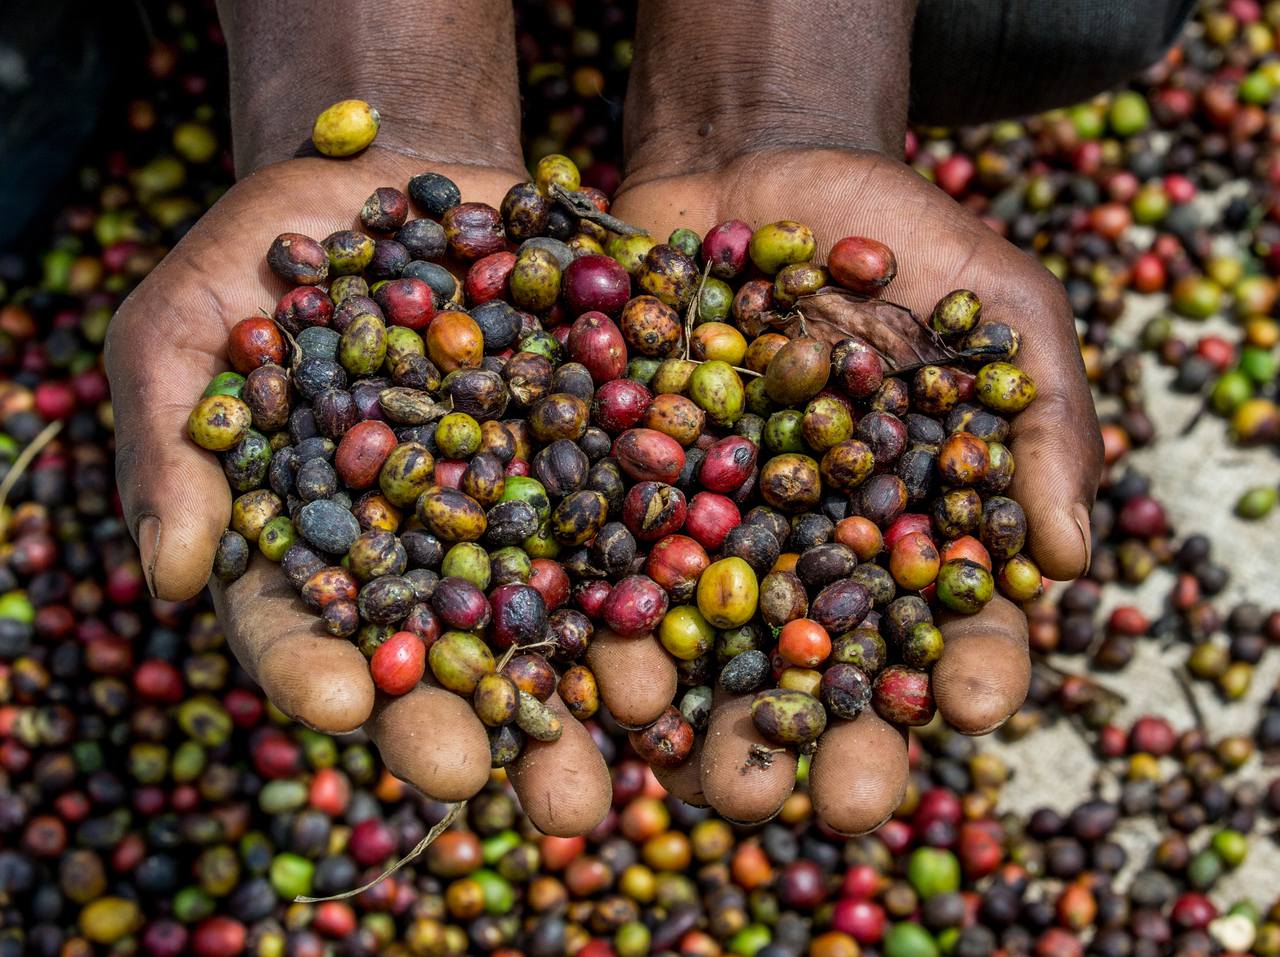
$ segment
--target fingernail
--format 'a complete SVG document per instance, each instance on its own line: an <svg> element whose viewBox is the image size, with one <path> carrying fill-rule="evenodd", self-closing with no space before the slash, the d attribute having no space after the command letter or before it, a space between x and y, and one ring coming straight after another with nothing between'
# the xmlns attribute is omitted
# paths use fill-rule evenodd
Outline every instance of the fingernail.
<svg viewBox="0 0 1280 957"><path fill-rule="evenodd" d="M1085 562L1084 572L1088 573L1091 563L1092 541L1090 527L1090 512L1083 504L1078 503L1072 507L1072 514L1075 522L1080 532L1086 557Z"/></svg>
<svg viewBox="0 0 1280 957"><path fill-rule="evenodd" d="M157 597L155 582L155 568L157 563L162 527L160 520L155 515L146 515L138 522L137 539L144 577L149 591L152 597Z"/></svg>

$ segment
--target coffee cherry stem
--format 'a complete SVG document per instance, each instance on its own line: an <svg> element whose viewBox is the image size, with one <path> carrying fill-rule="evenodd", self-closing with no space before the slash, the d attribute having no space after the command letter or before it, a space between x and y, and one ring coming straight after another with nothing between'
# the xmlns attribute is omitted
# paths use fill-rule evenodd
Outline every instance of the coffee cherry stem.
<svg viewBox="0 0 1280 957"><path fill-rule="evenodd" d="M693 318L702 296L703 290L711 269L712 261L708 260L704 267L697 291L686 310L684 321L684 345L682 358L697 364L701 364L709 360L696 360L690 358L690 348L693 326ZM763 373L739 366L729 366L737 373L757 377L762 377Z"/></svg>
<svg viewBox="0 0 1280 957"><path fill-rule="evenodd" d="M992 348L982 348L959 351L949 350L943 358L927 361L921 361L885 370L885 375L891 377L901 376L926 367L969 360L983 361L994 357L998 358L1003 354ZM887 362L892 361L887 357L881 356Z"/></svg>
<svg viewBox="0 0 1280 957"><path fill-rule="evenodd" d="M747 760L740 769L740 773L744 774L753 769L766 770L772 766L774 754L784 753L787 749L784 745L770 748L754 742L750 747Z"/></svg>
<svg viewBox="0 0 1280 957"><path fill-rule="evenodd" d="M646 230L634 226L598 209L586 195L580 192L570 191L557 183L551 183L551 194L573 214L579 218L600 226L605 229L623 236L646 235Z"/></svg>
<svg viewBox="0 0 1280 957"><path fill-rule="evenodd" d="M809 338L809 332L806 318L798 306L793 308L793 312L799 324L799 333L798 338Z"/></svg>
<svg viewBox="0 0 1280 957"><path fill-rule="evenodd" d="M303 357L303 351L292 334L278 321L273 317L269 317L287 344L290 363L289 370L291 374L296 374ZM265 310L260 310L265 314Z"/></svg>
<svg viewBox="0 0 1280 957"><path fill-rule="evenodd" d="M501 674L506 666L517 653L523 653L543 648L554 647L557 643L553 640L546 640L531 644L519 645L513 645L507 649L502 658L498 662L494 672Z"/></svg>
<svg viewBox="0 0 1280 957"><path fill-rule="evenodd" d="M693 326L693 317L702 297L706 281L709 275L712 263L709 258L704 266L697 290L687 306L684 318L684 328L683 359L689 359Z"/></svg>

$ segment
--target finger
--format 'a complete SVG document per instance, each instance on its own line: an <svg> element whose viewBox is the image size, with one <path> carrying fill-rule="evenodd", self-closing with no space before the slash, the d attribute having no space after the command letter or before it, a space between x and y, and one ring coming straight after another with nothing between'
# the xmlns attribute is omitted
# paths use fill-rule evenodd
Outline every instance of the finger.
<svg viewBox="0 0 1280 957"><path fill-rule="evenodd" d="M1029 688L1030 668L1026 618L1020 608L1002 597L997 596L975 615L942 615L938 623L944 638L944 651L932 672L932 684L936 703L944 719L957 730L967 734L984 734L998 727L1023 704Z"/></svg>
<svg viewBox="0 0 1280 957"><path fill-rule="evenodd" d="M402 696L380 699L365 728L377 747L387 768L397 777L408 782L429 797L442 801L468 800L484 787L489 778L491 766L488 736L467 700L447 690L427 684L422 684Z"/></svg>
<svg viewBox="0 0 1280 957"><path fill-rule="evenodd" d="M106 348L106 362L112 388L116 428L116 473L125 519L138 544L145 577L152 594L164 599L183 600L196 595L205 587L219 539L231 516L231 495L217 458L192 444L185 433L186 418L217 367L213 358L197 350L182 353L170 363L157 363L149 342L148 317L141 309L125 308L113 320Z"/></svg>
<svg viewBox="0 0 1280 957"><path fill-rule="evenodd" d="M718 690L715 704L708 723L701 766L702 791L708 803L725 818L739 823L755 823L767 820L777 814L794 788L797 759L793 752L774 745L757 732L750 715L751 695L729 696Z"/></svg>
<svg viewBox="0 0 1280 957"><path fill-rule="evenodd" d="M708 807L709 803L703 790L701 776L701 767L703 755L703 735L697 735L690 753L682 763L673 768L664 768L654 765L650 765L655 777L670 795L694 807Z"/></svg>
<svg viewBox="0 0 1280 957"><path fill-rule="evenodd" d="M270 699L284 713L317 730L335 734L354 730L367 720L374 705L374 689L367 662L354 644L344 639L336 639L325 633L318 618L303 604L276 565L259 555L251 563L245 575L227 587L211 582L215 606L233 653Z"/></svg>
<svg viewBox="0 0 1280 957"><path fill-rule="evenodd" d="M586 651L586 659L595 676L602 701L613 717L623 727L632 729L646 726L657 719L674 698L677 686L675 663L652 635L640 638L625 638L603 627L595 633Z"/></svg>
<svg viewBox="0 0 1280 957"><path fill-rule="evenodd" d="M821 736L809 770L810 795L815 813L828 826L844 835L856 835L874 830L892 815L901 802L906 788L909 770L905 735L871 711L864 711L855 720L836 722Z"/></svg>
<svg viewBox="0 0 1280 957"><path fill-rule="evenodd" d="M609 772L603 758L586 728L570 714L555 693L545 703L556 711L563 723L563 732L557 741L543 743L528 738L520 755L507 770L508 778L519 796L522 808L538 830L545 834L564 837L582 835L592 830L602 821L610 809L612 794Z"/></svg>
<svg viewBox="0 0 1280 957"><path fill-rule="evenodd" d="M1090 513L1102 468L1102 441L1096 413L1087 382L1071 312L1062 286L1037 266L1013 294L992 296L989 308L984 302L984 315L1021 329L1022 346L1014 363L1030 375L1036 384L1037 399L1011 419L1010 446L1016 466L1008 494L1022 505L1028 521L1027 550L1048 578L1070 581L1085 572L1091 557Z"/></svg>

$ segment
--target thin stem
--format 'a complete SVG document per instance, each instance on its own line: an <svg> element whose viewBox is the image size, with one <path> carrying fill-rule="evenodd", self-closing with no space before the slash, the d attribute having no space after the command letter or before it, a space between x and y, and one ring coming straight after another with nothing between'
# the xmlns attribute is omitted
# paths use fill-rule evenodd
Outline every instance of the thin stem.
<svg viewBox="0 0 1280 957"><path fill-rule="evenodd" d="M551 193L563 206L580 219L596 224L607 230L624 236L639 235L647 235L646 231L598 209L585 193L569 191L555 182L551 186Z"/></svg>
<svg viewBox="0 0 1280 957"><path fill-rule="evenodd" d="M406 855L387 867L380 875L362 886L343 893L319 898L300 895L294 898L295 903L302 903L306 904L342 900L356 896L372 888L418 857L455 822L467 806L468 801L462 801L453 804L444 818L432 828L416 846Z"/></svg>
<svg viewBox="0 0 1280 957"><path fill-rule="evenodd" d="M1207 721L1187 677L1180 671L1174 671L1175 679L1192 715L1197 729L1204 732L1207 727Z"/></svg>
<svg viewBox="0 0 1280 957"><path fill-rule="evenodd" d="M0 482L0 510L3 508L12 489L25 473L38 454L54 439L61 429L63 424L59 419L51 422L24 448Z"/></svg>
<svg viewBox="0 0 1280 957"><path fill-rule="evenodd" d="M495 669L500 674L517 652L521 653L541 648L552 647L557 643L553 640L546 640L535 643L524 645L513 645L507 650L499 661Z"/></svg>
<svg viewBox="0 0 1280 957"><path fill-rule="evenodd" d="M700 304L705 285L711 266L711 262L709 258L704 265L704 269L695 295L687 306L684 321L684 345L683 356L686 360L690 358L691 338L694 313Z"/></svg>

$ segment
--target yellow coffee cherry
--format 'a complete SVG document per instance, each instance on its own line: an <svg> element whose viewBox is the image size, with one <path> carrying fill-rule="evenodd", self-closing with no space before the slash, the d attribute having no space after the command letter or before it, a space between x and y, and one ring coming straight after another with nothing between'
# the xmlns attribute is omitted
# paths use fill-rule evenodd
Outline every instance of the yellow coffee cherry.
<svg viewBox="0 0 1280 957"><path fill-rule="evenodd" d="M337 157L351 156L367 148L377 135L380 123L380 116L377 110L364 100L350 99L337 102L323 111L315 121L312 138L317 149L326 156Z"/></svg>

